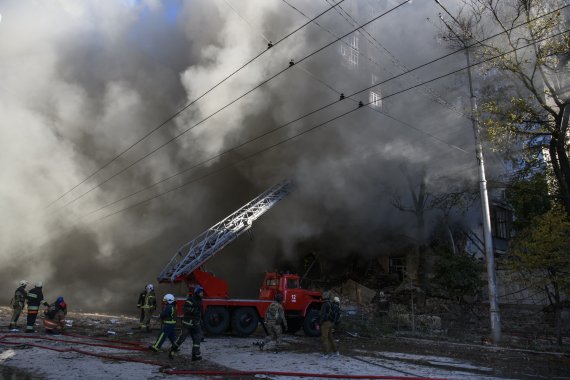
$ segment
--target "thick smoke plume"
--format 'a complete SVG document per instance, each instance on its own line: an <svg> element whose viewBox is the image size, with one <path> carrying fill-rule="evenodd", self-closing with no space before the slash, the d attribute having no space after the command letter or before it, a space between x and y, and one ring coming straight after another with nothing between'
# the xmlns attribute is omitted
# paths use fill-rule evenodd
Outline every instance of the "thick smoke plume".
<svg viewBox="0 0 570 380"><path fill-rule="evenodd" d="M461 97L465 97L461 73L430 84L430 91L445 95L444 107L425 91L413 90L385 99L380 110L404 121L407 125L365 107L256 156L246 157L358 106L349 99L115 204L105 206L338 99L340 91L348 95L371 85L363 65L348 67L343 63L338 42L300 63L213 116L209 116L261 82L335 39L353 29L347 16L333 10L273 48L184 111L181 115L108 164L112 159L257 54L307 21L293 6L311 18L331 6L327 1L280 1L274 0L226 1L17 1L0 3L0 123L0 178L2 299L7 302L20 279L44 282L47 297L65 296L73 309L133 311L135 299L146 283L153 282L176 249L284 177L295 180L296 191L257 222L250 238L243 237L209 263L216 274L229 279L233 295L254 295L263 272L283 262L299 263L298 242L315 240L327 254L341 256L353 251L369 257L388 253L400 236L409 236L415 222L390 204L396 193L408 197L407 174L416 175L425 166L431 192L445 191L449 185L476 178L470 122L453 110L464 110ZM434 3L416 1L384 16L366 30L406 66L410 68L449 52L436 38L438 31L426 18L437 19ZM360 24L398 4L394 1L344 2L342 7ZM360 61L375 60L374 74L380 82L403 71L384 50L370 47ZM430 79L465 65L461 54L414 73L418 79ZM379 87L384 97L418 83L413 77L404 76ZM99 187L95 186L189 128L188 132ZM124 208L193 180L191 184L119 213ZM368 104L367 91L353 97ZM370 43L364 33L359 35L360 47Z"/></svg>

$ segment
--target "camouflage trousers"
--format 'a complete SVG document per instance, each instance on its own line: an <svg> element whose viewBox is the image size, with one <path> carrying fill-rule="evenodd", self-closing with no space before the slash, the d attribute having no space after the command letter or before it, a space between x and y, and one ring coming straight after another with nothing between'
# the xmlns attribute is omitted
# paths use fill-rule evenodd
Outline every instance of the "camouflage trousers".
<svg viewBox="0 0 570 380"><path fill-rule="evenodd" d="M10 328L16 328L17 326L17 322L20 316L23 309L23 306L18 305L14 305L13 310L13 312L10 324Z"/></svg>
<svg viewBox="0 0 570 380"><path fill-rule="evenodd" d="M264 345L267 347L270 342L274 341L275 347L276 347L281 343L282 329L281 325L278 324L274 322L267 322L266 325L267 330L268 334L264 339Z"/></svg>

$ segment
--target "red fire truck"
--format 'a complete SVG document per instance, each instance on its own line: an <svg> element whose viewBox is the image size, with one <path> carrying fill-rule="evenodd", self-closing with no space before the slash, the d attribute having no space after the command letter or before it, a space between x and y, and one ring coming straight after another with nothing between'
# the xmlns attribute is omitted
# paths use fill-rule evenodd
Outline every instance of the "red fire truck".
<svg viewBox="0 0 570 380"><path fill-rule="evenodd" d="M204 263L240 235L251 227L253 221L290 193L290 182L283 182L267 190L226 218L181 247L167 265L158 278L161 283L174 283L183 282L187 283L189 294L198 284L204 288L203 308L204 313L203 322L205 330L211 334L220 334L230 331L239 336L248 336L254 332L262 321L266 311L276 294L281 293L288 326L288 332L293 333L302 328L308 336L319 336L318 317L323 295L317 291L302 289L300 285L300 276L293 274L284 274L276 272L267 272L261 286L258 299L234 299L229 297L227 282L205 270ZM182 309L185 299L180 297L177 301L178 316L182 316Z"/></svg>

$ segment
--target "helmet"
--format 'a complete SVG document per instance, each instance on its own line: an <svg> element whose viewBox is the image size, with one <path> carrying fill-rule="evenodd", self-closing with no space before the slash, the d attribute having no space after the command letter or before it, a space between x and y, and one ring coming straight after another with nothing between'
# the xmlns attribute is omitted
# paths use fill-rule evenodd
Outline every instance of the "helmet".
<svg viewBox="0 0 570 380"><path fill-rule="evenodd" d="M62 296L58 296L60 297L57 297L55 304L59 304L63 302L64 302L64 298Z"/></svg>
<svg viewBox="0 0 570 380"><path fill-rule="evenodd" d="M329 300L330 298L330 292L328 291L324 291L322 294L323 301L324 300Z"/></svg>
<svg viewBox="0 0 570 380"><path fill-rule="evenodd" d="M194 288L194 294L202 293L204 292L204 288L202 286L198 285Z"/></svg>
<svg viewBox="0 0 570 380"><path fill-rule="evenodd" d="M168 304L172 304L175 300L174 296L171 294L166 294L163 299L163 301L167 302Z"/></svg>
<svg viewBox="0 0 570 380"><path fill-rule="evenodd" d="M146 284L145 290L149 292L154 290L154 288L153 284L148 284L147 286Z"/></svg>
<svg viewBox="0 0 570 380"><path fill-rule="evenodd" d="M333 302L336 303L340 303L340 301L339 297L334 296L336 297L333 298Z"/></svg>
<svg viewBox="0 0 570 380"><path fill-rule="evenodd" d="M283 300L283 295L280 293L279 293L275 295L275 301L279 302L280 304Z"/></svg>
<svg viewBox="0 0 570 380"><path fill-rule="evenodd" d="M38 281L35 285L37 287L43 287L43 283L42 281Z"/></svg>
<svg viewBox="0 0 570 380"><path fill-rule="evenodd" d="M24 286L24 287L28 285L28 282L25 280L21 280L19 283L20 286Z"/></svg>

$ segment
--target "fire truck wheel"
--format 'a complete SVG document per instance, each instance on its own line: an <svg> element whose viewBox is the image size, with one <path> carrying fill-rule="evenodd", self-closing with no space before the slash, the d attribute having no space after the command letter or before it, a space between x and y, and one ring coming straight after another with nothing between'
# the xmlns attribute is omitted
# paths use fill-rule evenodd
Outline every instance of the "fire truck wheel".
<svg viewBox="0 0 570 380"><path fill-rule="evenodd" d="M232 320L231 324L233 332L240 336L249 336L256 330L258 325L259 319L257 312L254 308L246 307L236 309L233 313Z"/></svg>
<svg viewBox="0 0 570 380"><path fill-rule="evenodd" d="M300 330L303 324L303 319L299 317L294 317L296 318L288 318L287 321L288 328L287 333L292 334L294 334Z"/></svg>
<svg viewBox="0 0 570 380"><path fill-rule="evenodd" d="M204 320L204 327L207 332L214 335L218 335L223 333L228 330L230 321L229 313L227 309L223 307L208 307L205 312L203 320Z"/></svg>
<svg viewBox="0 0 570 380"><path fill-rule="evenodd" d="M303 325L303 330L307 336L316 337L320 336L320 330L317 328L319 320L319 311L314 309L308 312L304 320Z"/></svg>

